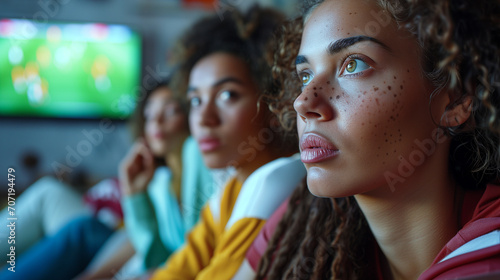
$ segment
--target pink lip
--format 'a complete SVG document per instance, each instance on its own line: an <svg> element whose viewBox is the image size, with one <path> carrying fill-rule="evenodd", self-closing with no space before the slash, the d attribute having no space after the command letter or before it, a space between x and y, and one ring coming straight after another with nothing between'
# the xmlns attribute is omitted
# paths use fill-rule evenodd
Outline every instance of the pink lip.
<svg viewBox="0 0 500 280"><path fill-rule="evenodd" d="M301 158L302 163L318 163L327 160L336 156L339 154L339 151L331 142L324 138L315 134L307 134L302 137L300 142Z"/></svg>
<svg viewBox="0 0 500 280"><path fill-rule="evenodd" d="M202 152L210 152L215 150L220 147L221 144L219 139L214 137L206 137L198 140L199 145Z"/></svg>
<svg viewBox="0 0 500 280"><path fill-rule="evenodd" d="M166 134L165 136L165 133L159 132L157 132L153 134L153 137L157 139L161 139L165 138Z"/></svg>

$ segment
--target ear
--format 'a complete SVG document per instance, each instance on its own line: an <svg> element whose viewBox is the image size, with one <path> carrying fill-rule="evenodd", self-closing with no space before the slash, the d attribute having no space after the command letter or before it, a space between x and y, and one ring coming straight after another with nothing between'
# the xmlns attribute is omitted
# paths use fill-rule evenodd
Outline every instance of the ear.
<svg viewBox="0 0 500 280"><path fill-rule="evenodd" d="M454 127L459 126L465 123L470 117L472 110L472 97L467 96L459 103L453 106L446 109L441 120L441 125L448 127Z"/></svg>

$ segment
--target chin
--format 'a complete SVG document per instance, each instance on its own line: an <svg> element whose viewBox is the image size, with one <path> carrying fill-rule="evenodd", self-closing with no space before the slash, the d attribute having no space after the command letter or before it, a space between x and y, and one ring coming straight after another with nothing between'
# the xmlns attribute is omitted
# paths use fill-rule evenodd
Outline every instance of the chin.
<svg viewBox="0 0 500 280"><path fill-rule="evenodd" d="M307 178L307 185L309 190L314 196L321 197L332 197L332 188L334 188L334 186L328 178L328 176L320 176L319 174L315 174L315 172L310 172L308 169Z"/></svg>
<svg viewBox="0 0 500 280"><path fill-rule="evenodd" d="M346 183L342 183L336 176L333 176L328 172L322 169L310 168L307 173L307 182L309 191L314 195L318 197L338 198L342 197L351 196L357 194L356 188L350 187Z"/></svg>
<svg viewBox="0 0 500 280"><path fill-rule="evenodd" d="M227 162L223 160L212 154L203 154L203 160L206 167L210 169L220 169L228 167Z"/></svg>
<svg viewBox="0 0 500 280"><path fill-rule="evenodd" d="M318 167L309 167L308 168L306 164L307 170L307 185L310 192L314 195L320 197L328 197L329 189L331 188L331 184L329 183L327 178L329 177L327 172L323 169Z"/></svg>
<svg viewBox="0 0 500 280"><path fill-rule="evenodd" d="M338 198L351 196L356 194L358 194L351 191L340 188L331 183L317 184L319 183L313 182L315 183L310 183L308 179L308 188L311 193L315 196L317 197L332 198Z"/></svg>
<svg viewBox="0 0 500 280"><path fill-rule="evenodd" d="M311 187L311 186L308 182L308 188L311 193L312 194L317 197L322 197L326 198L330 197L330 196L326 194L323 190L324 189L319 189L315 187Z"/></svg>
<svg viewBox="0 0 500 280"><path fill-rule="evenodd" d="M156 157L164 158L167 153L167 149L165 147L161 146L151 146L150 148L153 155Z"/></svg>

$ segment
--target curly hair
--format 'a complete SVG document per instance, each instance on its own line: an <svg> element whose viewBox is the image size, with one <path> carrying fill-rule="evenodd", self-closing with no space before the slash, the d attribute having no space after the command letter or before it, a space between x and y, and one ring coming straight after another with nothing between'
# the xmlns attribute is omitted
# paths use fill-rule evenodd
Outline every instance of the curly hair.
<svg viewBox="0 0 500 280"><path fill-rule="evenodd" d="M371 246L373 238L363 215L353 197L331 199L318 197L310 194L305 179L293 193L289 200L288 207L283 217L278 224L266 250L260 261L255 279L369 279L375 270L374 265L368 261L373 254ZM333 215L324 215L329 212Z"/></svg>
<svg viewBox="0 0 500 280"><path fill-rule="evenodd" d="M432 82L437 89L430 99L443 91L451 93L451 108L467 98L473 98L471 117L465 125L446 129L451 138L449 162L452 176L465 187L482 188L486 183L500 179L500 97L499 93L500 87L500 1L477 0L472 3L465 0L434 1L428 0L377 0L378 4L390 13L400 28L406 28L416 39L422 47L424 76ZM375 253L374 240L365 218L353 197L331 199L314 197L308 190L305 182L295 190L290 199L287 210L279 223L259 264L256 279L372 279L376 268L369 258ZM287 30L280 48L275 57L274 71L280 73L284 71L294 72L286 55L297 56L300 43L294 40L300 36L301 28L296 26ZM277 108L285 123L293 123L293 107L289 105L299 95L299 86L294 90L284 90L278 102L287 102ZM303 0L303 14L305 18L325 0ZM293 74L288 74L287 78L293 78Z"/></svg>
<svg viewBox="0 0 500 280"><path fill-rule="evenodd" d="M498 179L500 172L500 151L499 147L500 137L500 97L497 92L500 88L500 18L500 1L481 0L472 2L463 0L435 1L414 0L410 1L379 0L381 6L390 12L398 24L406 29L415 36L422 47L424 60L423 62L424 74L434 85L437 89L434 96L443 91L452 92L449 109L461 103L467 97L472 98L471 117L468 122L458 127L445 128L452 139L450 157L451 172L457 180L464 182L463 187L472 186L473 188L482 186L487 182Z"/></svg>
<svg viewBox="0 0 500 280"><path fill-rule="evenodd" d="M285 22L285 16L275 10L254 5L245 14L235 10L231 11L222 19L215 15L203 19L194 24L189 30L178 42L173 51L172 62L177 65L177 74L174 78L172 85L177 93L185 93L188 85L190 72L199 60L211 54L221 52L233 55L243 60L247 65L253 79L259 90L259 110L266 112L275 137L274 145L280 150L289 153L298 151L296 143L296 133L286 133L286 129L281 126L279 122L271 120L277 117L271 113L276 111L270 107L269 100L275 100L278 90L282 88L281 81L273 78L271 70L272 65L271 52L273 45L275 34ZM263 108L262 103L268 106Z"/></svg>
<svg viewBox="0 0 500 280"><path fill-rule="evenodd" d="M280 133L289 140L288 144L298 148L298 142L296 120L296 113L293 109L294 98L300 94L300 83L295 70L295 61L301 41L302 27L301 18L297 19L285 22L282 27L278 29L265 55L267 62L271 67L273 82L273 89L270 93L263 96L263 99L269 106L270 111L274 113L280 123Z"/></svg>

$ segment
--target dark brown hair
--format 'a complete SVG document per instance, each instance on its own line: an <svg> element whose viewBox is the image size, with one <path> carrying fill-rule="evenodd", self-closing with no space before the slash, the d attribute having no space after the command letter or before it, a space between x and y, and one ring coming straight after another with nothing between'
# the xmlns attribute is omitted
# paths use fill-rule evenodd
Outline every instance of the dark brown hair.
<svg viewBox="0 0 500 280"><path fill-rule="evenodd" d="M286 134L278 122L272 121L274 117L273 110L267 102L271 99L276 99L277 91L281 86L278 81L272 75L269 56L271 46L276 32L285 21L284 15L272 9L260 7L256 5L243 14L236 10L230 11L221 18L215 14L203 19L194 24L189 30L178 42L173 52L172 62L177 65L177 73L174 77L172 85L176 92L184 94L187 89L190 72L199 60L211 54L220 52L233 55L241 59L246 63L254 81L259 89L260 99L267 106L258 108L268 112L267 117L276 137L273 143L276 149L289 153L297 151L296 139L297 137L295 133Z"/></svg>
<svg viewBox="0 0 500 280"><path fill-rule="evenodd" d="M451 93L453 107L467 97L473 98L472 116L466 124L446 130L452 138L450 149L450 172L463 187L483 188L486 182L498 181L500 170L500 98L499 94L500 86L500 1L479 0L471 2L465 0L443 1L421 0L378 0L379 4L390 13L397 24L411 32L422 47L424 74L438 90L432 94ZM330 199L313 197L304 181L292 194L287 210L278 225L260 262L256 279L369 279L374 277L374 247L370 247L374 240L363 214L353 197ZM295 71L285 53L294 58L297 54L301 41L289 44L282 43L276 55L275 71ZM306 16L325 0L305 0L302 13ZM299 94L298 86L296 90L284 91L279 100L291 103ZM300 27L289 28L282 40L300 37ZM292 106L281 106L280 116L291 116ZM294 122L284 117L283 122Z"/></svg>
<svg viewBox="0 0 500 280"><path fill-rule="evenodd" d="M271 66L274 89L272 93L264 96L264 99L269 105L270 110L276 115L281 125L281 133L290 136L286 138L294 139L293 144L298 148L296 120L296 113L293 109L294 98L300 94L300 83L295 70L295 61L301 40L302 29L301 18L286 22L278 30L273 41L266 54L266 59Z"/></svg>
<svg viewBox="0 0 500 280"><path fill-rule="evenodd" d="M146 120L144 115L145 113L145 108L148 100L152 93L161 88L169 88L169 80L165 79L158 82L153 85L145 94L139 101L136 108L133 116L132 117L131 121L133 136L135 139L139 138L143 138L145 135L144 131L145 129L145 124Z"/></svg>
<svg viewBox="0 0 500 280"><path fill-rule="evenodd" d="M158 90L163 88L171 90L170 83L170 78L165 78L165 79L158 81L142 96L141 96L134 113L130 121L132 133L134 139L143 138L145 137L145 125L146 121L145 116L145 109L148 101L152 94ZM189 130L187 118L187 106L185 100L180 98L174 94L174 98L179 104L183 114L185 115L186 122L186 130ZM158 166L166 164L164 157L155 157L155 164Z"/></svg>

